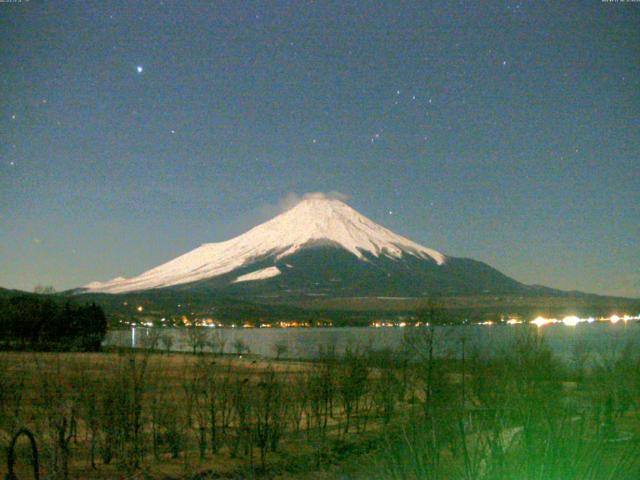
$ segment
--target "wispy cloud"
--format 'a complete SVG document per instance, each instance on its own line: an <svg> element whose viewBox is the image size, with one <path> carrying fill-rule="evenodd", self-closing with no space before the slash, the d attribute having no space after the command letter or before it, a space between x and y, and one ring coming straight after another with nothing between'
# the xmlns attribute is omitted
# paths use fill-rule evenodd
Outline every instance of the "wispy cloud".
<svg viewBox="0 0 640 480"><path fill-rule="evenodd" d="M301 195L294 192L288 194L276 204L277 213L281 213L292 208L300 202L306 199L314 198L319 199L334 199L342 201L347 201L350 197L346 194L336 191L331 191L329 192L309 192Z"/></svg>

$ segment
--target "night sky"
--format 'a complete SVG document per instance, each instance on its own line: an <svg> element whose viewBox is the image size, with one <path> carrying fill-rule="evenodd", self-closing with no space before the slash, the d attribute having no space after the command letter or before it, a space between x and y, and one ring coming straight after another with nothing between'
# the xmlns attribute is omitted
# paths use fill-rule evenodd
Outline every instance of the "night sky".
<svg viewBox="0 0 640 480"><path fill-rule="evenodd" d="M283 200L312 191L338 191L350 196L349 204L376 222L444 254L480 259L522 282L640 298L640 3L564 2L355 2L129 1L37 2L0 2L0 286L30 290L37 284L52 285L59 290L113 277L134 275L205 243L228 239L277 214Z"/></svg>

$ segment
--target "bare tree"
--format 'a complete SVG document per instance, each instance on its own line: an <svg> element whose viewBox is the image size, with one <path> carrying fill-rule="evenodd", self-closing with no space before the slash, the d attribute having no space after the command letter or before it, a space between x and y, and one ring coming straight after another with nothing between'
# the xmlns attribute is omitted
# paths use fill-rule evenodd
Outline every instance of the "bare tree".
<svg viewBox="0 0 640 480"><path fill-rule="evenodd" d="M279 441L284 429L286 406L285 398L283 394L283 385L276 373L270 366L266 371L261 374L256 388L254 388L253 403L255 439L259 448L260 456L260 463L262 471L266 471L266 454L269 449L276 451Z"/></svg>
<svg viewBox="0 0 640 480"><path fill-rule="evenodd" d="M368 381L368 370L363 357L359 353L348 348L345 353L344 357L340 363L337 382L338 390L341 399L345 417L345 422L344 433L348 433L352 416L355 412L357 416L360 401L366 390Z"/></svg>
<svg viewBox="0 0 640 480"><path fill-rule="evenodd" d="M161 335L159 339L165 350L168 354L170 352L174 343L174 339L172 335L169 333L165 333Z"/></svg>
<svg viewBox="0 0 640 480"><path fill-rule="evenodd" d="M160 330L156 328L145 328L144 331L144 335L141 335L140 342L141 346L144 348L152 351L156 349L159 343L161 337Z"/></svg>
<svg viewBox="0 0 640 480"><path fill-rule="evenodd" d="M211 351L219 355L223 355L227 341L226 337L220 329L216 328L210 338L210 345Z"/></svg>
<svg viewBox="0 0 640 480"><path fill-rule="evenodd" d="M281 356L287 353L288 349L287 343L283 342L279 342L275 344L272 346L273 350L276 355L276 360L280 360Z"/></svg>
<svg viewBox="0 0 640 480"><path fill-rule="evenodd" d="M39 381L38 385L40 405L45 422L45 428L47 432L47 438L50 442L52 455L52 469L64 480L69 479L69 463L71 455L70 443L75 433L77 425L77 405L63 376L60 358L56 356L51 369L38 365Z"/></svg>
<svg viewBox="0 0 640 480"><path fill-rule="evenodd" d="M241 339L237 338L234 342L233 346L237 356L243 355L242 354L249 351L248 345Z"/></svg>
<svg viewBox="0 0 640 480"><path fill-rule="evenodd" d="M33 289L34 293L39 294L54 294L57 292L56 291L55 287L51 286L47 286L38 284Z"/></svg>
<svg viewBox="0 0 640 480"><path fill-rule="evenodd" d="M200 327L193 323L187 327L187 334L190 346L192 347L193 354L202 353L206 344L207 336L205 327Z"/></svg>

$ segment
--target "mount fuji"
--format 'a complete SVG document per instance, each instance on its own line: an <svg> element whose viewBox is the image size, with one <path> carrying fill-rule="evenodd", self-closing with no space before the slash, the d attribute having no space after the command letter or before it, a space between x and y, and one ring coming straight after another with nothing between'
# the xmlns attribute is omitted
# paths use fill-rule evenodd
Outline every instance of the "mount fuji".
<svg viewBox="0 0 640 480"><path fill-rule="evenodd" d="M522 293L538 288L519 283L486 264L470 259L450 257L399 235L370 220L340 200L320 194L309 194L289 210L233 239L217 243L207 243L183 255L132 278L118 278L105 282L92 282L82 288L81 292L116 294L156 290L170 290L176 292L217 292L247 296L326 296L330 297L463 295L493 293Z"/></svg>

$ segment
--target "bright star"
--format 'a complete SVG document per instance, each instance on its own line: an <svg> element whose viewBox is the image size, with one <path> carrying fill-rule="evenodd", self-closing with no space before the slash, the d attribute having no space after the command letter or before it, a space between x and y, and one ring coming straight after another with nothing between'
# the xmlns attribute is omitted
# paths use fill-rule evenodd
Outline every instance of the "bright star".
<svg viewBox="0 0 640 480"><path fill-rule="evenodd" d="M138 73L142 73L143 71L143 67L139 65L136 68L136 69Z"/></svg>

